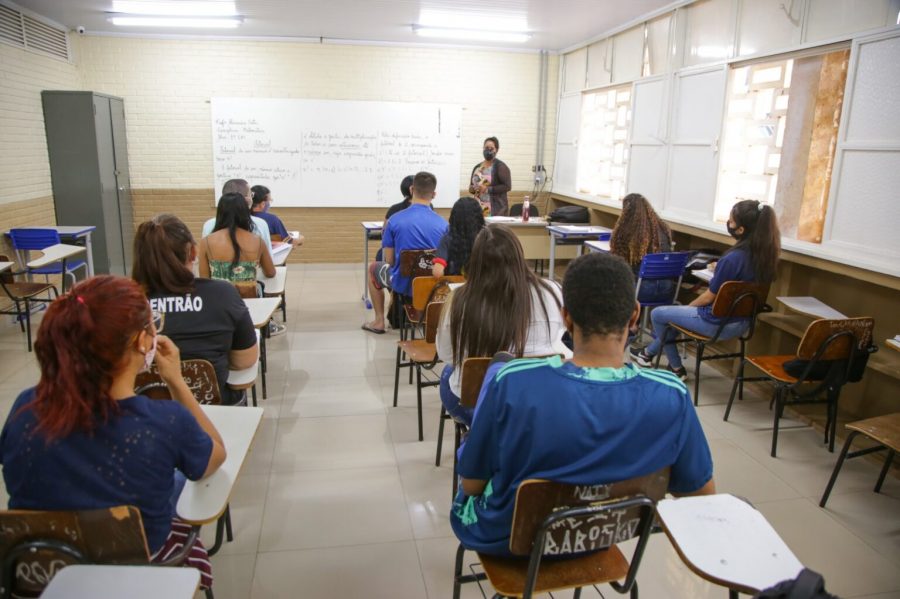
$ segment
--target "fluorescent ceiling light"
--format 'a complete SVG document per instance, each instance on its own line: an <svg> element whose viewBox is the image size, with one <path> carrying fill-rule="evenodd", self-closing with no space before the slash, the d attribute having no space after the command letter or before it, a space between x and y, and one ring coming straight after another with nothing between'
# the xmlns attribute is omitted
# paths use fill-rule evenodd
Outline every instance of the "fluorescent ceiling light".
<svg viewBox="0 0 900 599"><path fill-rule="evenodd" d="M188 17L112 16L107 20L114 25L121 26L154 27L206 28L235 28L242 24L243 18L218 18Z"/></svg>
<svg viewBox="0 0 900 599"><path fill-rule="evenodd" d="M420 11L420 16L417 22L419 26L468 30L504 31L518 33L525 33L529 31L526 14L521 12L496 12L475 10L463 11L453 11L429 8L425 8Z"/></svg>
<svg viewBox="0 0 900 599"><path fill-rule="evenodd" d="M112 12L133 15L206 17L228 17L237 15L235 2L231 0L224 1L220 0L210 1L188 0L114 0Z"/></svg>
<svg viewBox="0 0 900 599"><path fill-rule="evenodd" d="M423 37L463 40L472 40L501 42L524 43L530 39L531 34L526 32L495 31L485 30L426 27L414 25L413 30L415 33Z"/></svg>

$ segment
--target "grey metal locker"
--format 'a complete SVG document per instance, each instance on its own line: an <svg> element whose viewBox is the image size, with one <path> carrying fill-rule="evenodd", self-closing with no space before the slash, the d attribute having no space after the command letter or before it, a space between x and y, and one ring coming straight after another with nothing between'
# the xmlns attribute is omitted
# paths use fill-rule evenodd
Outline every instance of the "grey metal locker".
<svg viewBox="0 0 900 599"><path fill-rule="evenodd" d="M133 219L125 132L124 103L121 98L90 92L64 91L42 91L42 98L57 225L94 225L98 227L92 236L95 273L126 275L130 272L133 234Z"/></svg>

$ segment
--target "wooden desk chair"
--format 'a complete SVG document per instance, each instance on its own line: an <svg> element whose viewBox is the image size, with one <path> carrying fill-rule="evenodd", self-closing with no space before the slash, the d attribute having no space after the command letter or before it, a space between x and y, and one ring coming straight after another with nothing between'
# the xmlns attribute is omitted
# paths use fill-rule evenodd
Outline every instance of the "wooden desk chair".
<svg viewBox="0 0 900 599"><path fill-rule="evenodd" d="M14 315L17 319L23 332L26 332L27 345L28 351L32 352L31 311L33 303L49 303L55 300L59 294L55 286L49 283L23 282L15 282L14 276L24 274L24 272L16 272L6 271L0 275L0 286L13 305L0 308L0 314ZM7 256L0 254L0 262L9 262ZM45 293L48 294L46 298L36 297Z"/></svg>
<svg viewBox="0 0 900 599"><path fill-rule="evenodd" d="M464 360L462 368L460 406L474 408L487 370L492 359L491 357L471 357ZM440 467L445 420L451 419L442 405L440 416L436 455L435 466ZM454 421L455 434L454 455L453 492L455 497L457 484L456 475L456 453L459 448L462 434L465 430L465 426L461 423Z"/></svg>
<svg viewBox="0 0 900 599"><path fill-rule="evenodd" d="M400 252L399 261L400 259L399 271L400 275L412 279L420 277L431 277L434 258L435 249L421 249L417 250L404 250ZM401 340L405 340L409 331L422 324L423 312L425 305L421 304L418 310L411 306L409 298L400 294L396 294L403 304L403 309L400 313L401 320L400 329Z"/></svg>
<svg viewBox="0 0 900 599"><path fill-rule="evenodd" d="M772 310L765 302L770 288L766 285L734 281L728 281L721 286L712 306L712 314L722 320L713 336L707 336L678 325L668 325L682 336L667 344L690 343L696 344L696 351L694 375L694 404L699 406L700 366L703 361L735 358L739 358L743 364L746 345L752 338L754 334L758 313ZM726 325L738 319L746 319L750 322L745 333L737 338L739 342L739 351L704 356L706 347L726 338L721 337ZM656 355L655 368L659 368L659 362L663 352L661 351Z"/></svg>
<svg viewBox="0 0 900 599"><path fill-rule="evenodd" d="M456 554L453 599L459 599L461 583L489 580L499 596L531 598L533 594L576 588L574 597L579 597L581 587L609 583L619 593L630 593L632 599L638 598L636 576L654 521L656 502L665 496L670 472L668 467L654 473L613 484L573 485L534 479L523 481L518 488L510 540L510 551L515 557L501 557L478 553L484 573L462 575L465 548L460 544ZM630 561L626 559L617 545L637 536L638 541ZM591 553L559 560L542 560L546 556L561 557L585 552Z"/></svg>
<svg viewBox="0 0 900 599"><path fill-rule="evenodd" d="M18 510L0 511L0 553L3 557L2 570L0 574L0 598L7 599L14 593L18 596L38 596L59 569L71 564L100 564L170 566L182 565L199 537L199 526L192 527L182 549L164 561L151 563L140 512L135 506L118 506L112 508L76 511L36 511ZM206 596L212 598L212 590L206 590Z"/></svg>
<svg viewBox="0 0 900 599"><path fill-rule="evenodd" d="M894 413L849 423L845 427L851 431L848 435L828 484L820 502L820 507L824 507L836 481L837 477L845 459L851 459L883 450L887 450L885 461L874 489L875 494L879 492L895 455L900 449L900 412ZM878 445L850 452L849 450L854 439L860 434L875 441Z"/></svg>
<svg viewBox="0 0 900 599"><path fill-rule="evenodd" d="M430 302L425 309L425 339L402 340L397 342L397 354L395 371L394 394L394 407L397 406L398 385L401 353L409 357L408 363L414 367L416 372L417 405L418 409L418 437L420 442L424 440L423 428L422 388L439 386L439 379L423 381L422 368L432 370L439 360L435 344L436 332L444 302Z"/></svg>
<svg viewBox="0 0 900 599"><path fill-rule="evenodd" d="M412 302L404 305L401 332L401 340L407 339L407 329L411 340L416 338L415 329L425 323L418 315L424 315L427 305L434 301L444 301L450 293L450 284L464 282L464 278L459 276L432 277L429 272L429 276L418 276L412 280ZM402 360L404 355L398 354L398 368L410 368L408 383L412 384L414 363ZM394 406L396 408L399 379L395 377ZM412 314L416 317L411 321L407 315Z"/></svg>
<svg viewBox="0 0 900 599"><path fill-rule="evenodd" d="M214 366L208 361L200 359L188 359L182 361L181 365L183 377L198 403L202 404L221 405L221 395ZM148 372L139 373L136 378L135 385L135 392L154 399L171 399L171 393L159 374L157 366L153 364Z"/></svg>
<svg viewBox="0 0 900 599"><path fill-rule="evenodd" d="M862 374L868 354L876 348L871 343L875 320L869 317L830 320L826 319L816 320L810 324L800 342L795 356L787 355L748 356L743 360L733 386L724 418L728 419L736 391L740 393L744 381L764 380L773 381L774 425L771 456L776 456L779 421L786 405L820 403L827 403L827 419L825 429L825 442L829 444L829 451L833 451L836 432L838 398L843 385L854 379L859 380ZM785 363L795 359L802 361L799 368L803 371L799 376L794 376L785 371ZM762 371L763 377L744 377L744 363L749 363Z"/></svg>

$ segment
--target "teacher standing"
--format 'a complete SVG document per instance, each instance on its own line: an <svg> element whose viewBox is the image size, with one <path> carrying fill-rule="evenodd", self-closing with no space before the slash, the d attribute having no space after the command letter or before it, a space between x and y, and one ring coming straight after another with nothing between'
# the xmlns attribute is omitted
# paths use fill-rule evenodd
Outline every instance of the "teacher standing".
<svg viewBox="0 0 900 599"><path fill-rule="evenodd" d="M511 176L509 167L503 162L495 157L500 147L497 137L489 137L484 140L483 149L484 161L476 164L472 171L469 192L475 196L481 203L483 207L490 207L490 216L506 216L508 212L508 199L507 194L511 187Z"/></svg>

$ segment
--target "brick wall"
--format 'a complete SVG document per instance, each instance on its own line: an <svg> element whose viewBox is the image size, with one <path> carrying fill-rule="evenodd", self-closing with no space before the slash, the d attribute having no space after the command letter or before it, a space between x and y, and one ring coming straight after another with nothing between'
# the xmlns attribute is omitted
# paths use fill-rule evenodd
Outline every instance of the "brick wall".
<svg viewBox="0 0 900 599"><path fill-rule="evenodd" d="M131 181L135 189L201 189L211 187L213 172L209 98L223 96L337 99L449 103L463 105L461 187L467 186L468 171L480 158L483 137L495 134L501 141L500 157L510 165L515 189L530 189L536 142L539 56L533 53L437 48L349 45L324 45L290 42L169 40L88 36L80 39L80 70L85 88L124 97ZM550 59L545 166L551 168L555 135L557 57Z"/></svg>
<svg viewBox="0 0 900 599"><path fill-rule="evenodd" d="M0 149L0 204L18 203L23 200L37 200L42 206L52 193L40 91L47 89L81 89L79 75L75 65L58 59L48 57L23 49L0 43ZM32 210L30 206L23 213L21 208L15 208L15 218L19 219ZM16 220L16 225L49 224L40 220L32 223L27 220ZM54 224L52 202L50 198L50 224ZM10 217L4 205L4 226Z"/></svg>
<svg viewBox="0 0 900 599"><path fill-rule="evenodd" d="M271 210L281 218L289 230L300 230L305 238L304 246L293 252L289 259L289 263L361 262L363 258L363 249L361 221L384 219L384 209L347 208L343 209L313 208L283 208L275 206ZM135 226L157 214L166 212L175 214L185 222L198 240L204 222L215 215L211 201L213 189L137 189L132 192ZM520 203L524 192L514 191L510 193L510 204ZM439 209L441 215L449 219L449 209ZM377 250L377 243L372 242L370 256ZM537 203L543 214L544 201L540 198Z"/></svg>

